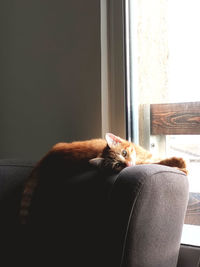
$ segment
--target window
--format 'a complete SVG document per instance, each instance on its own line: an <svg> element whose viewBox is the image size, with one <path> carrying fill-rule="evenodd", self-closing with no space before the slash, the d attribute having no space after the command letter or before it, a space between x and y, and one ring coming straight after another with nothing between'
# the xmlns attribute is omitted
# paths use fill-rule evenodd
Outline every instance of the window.
<svg viewBox="0 0 200 267"><path fill-rule="evenodd" d="M200 171L200 49L200 40L199 33L200 18L198 12L200 8L199 0L184 1L178 0L161 1L147 0L125 0L126 28L126 49L127 53L126 68L128 72L127 90L128 90L127 98L129 109L128 120L129 118L129 134L133 141L150 150L157 155L166 156L180 156L186 159L189 171L190 197L183 231L182 242L187 244L200 245L200 179L199 175ZM174 118L176 125L171 127L171 131L157 131L153 132L151 128L155 126L153 119L149 116L155 113L158 103L160 108L164 109L168 108L168 113L172 110L176 110L176 114L182 114L180 117ZM179 125L180 131L177 131L177 124ZM133 128L133 121L136 123Z"/></svg>

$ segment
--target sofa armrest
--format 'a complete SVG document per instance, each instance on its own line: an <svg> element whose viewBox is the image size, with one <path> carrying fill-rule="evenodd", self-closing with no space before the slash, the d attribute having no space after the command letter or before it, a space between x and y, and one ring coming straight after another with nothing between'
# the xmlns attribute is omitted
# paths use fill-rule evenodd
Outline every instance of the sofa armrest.
<svg viewBox="0 0 200 267"><path fill-rule="evenodd" d="M178 256L183 223L188 201L188 180L185 174L173 168L157 165L141 165L135 167L123 169L113 186L111 201L110 215L112 227L112 241L115 245L112 258L115 262L110 266L124 266L129 267L134 266L151 267L172 267L177 265Z"/></svg>

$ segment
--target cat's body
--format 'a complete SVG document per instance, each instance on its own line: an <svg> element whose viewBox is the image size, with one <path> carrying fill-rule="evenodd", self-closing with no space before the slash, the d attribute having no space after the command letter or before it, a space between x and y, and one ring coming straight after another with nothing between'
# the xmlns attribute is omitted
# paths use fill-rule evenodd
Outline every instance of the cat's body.
<svg viewBox="0 0 200 267"><path fill-rule="evenodd" d="M24 191L22 196L20 214L20 220L22 224L26 224L28 217L32 199L34 193L41 180L45 180L46 183L51 180L55 180L57 178L64 179L84 171L89 170L94 166L102 170L114 173L120 172L123 168L140 164L147 164L154 163L176 167L185 170L185 163L182 159L172 158L159 161L153 160L152 154L141 147L135 144L109 133L108 133L105 140L103 139L95 139L84 141L68 143L59 143L52 147L48 153L40 160L34 168L25 184Z"/></svg>
<svg viewBox="0 0 200 267"><path fill-rule="evenodd" d="M22 224L26 224L33 195L37 186L38 186L40 181L45 179L46 183L51 180L59 177L59 179L64 179L77 174L81 172L89 170L94 166L100 169L113 172L119 172L124 168L135 164L135 152L133 144L125 140L108 133L105 138L108 140L100 139L95 139L83 141L79 141L70 143L59 143L53 146L50 150L37 164L34 168L25 184L24 191L22 196L20 214L20 220ZM123 154L126 149L126 156L121 155Z"/></svg>

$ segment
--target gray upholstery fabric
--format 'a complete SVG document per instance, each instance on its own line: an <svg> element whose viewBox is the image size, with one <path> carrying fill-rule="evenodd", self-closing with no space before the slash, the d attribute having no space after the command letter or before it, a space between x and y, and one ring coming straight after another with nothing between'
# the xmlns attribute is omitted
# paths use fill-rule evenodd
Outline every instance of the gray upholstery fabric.
<svg viewBox="0 0 200 267"><path fill-rule="evenodd" d="M180 241L184 216L188 199L188 182L185 175L171 168L152 165L151 167L147 166L137 166L137 168L124 170L123 177L119 177L118 183L121 191L122 184L129 187L133 187L129 197L134 196L132 200L132 205L126 225L123 247L123 251L121 259L121 266L154 267L171 267L176 266L179 249L180 245ZM115 199L120 199L119 192ZM125 184L128 180L130 184Z"/></svg>
<svg viewBox="0 0 200 267"><path fill-rule="evenodd" d="M57 177L51 181L42 181L35 195L31 209L30 224L22 228L18 223L18 214L20 199L24 182L31 170L33 163L14 161L10 162L2 160L0 164L0 197L1 219L0 225L5 238L0 240L4 245L4 252L0 251L1 256L6 254L15 255L15 264L20 263L21 266L48 266L48 265L76 267L80 266L99 267L175 267L177 262L183 221L188 200L188 179L183 173L169 167L157 165L143 165L126 168L118 175L110 175L94 170L61 180Z"/></svg>

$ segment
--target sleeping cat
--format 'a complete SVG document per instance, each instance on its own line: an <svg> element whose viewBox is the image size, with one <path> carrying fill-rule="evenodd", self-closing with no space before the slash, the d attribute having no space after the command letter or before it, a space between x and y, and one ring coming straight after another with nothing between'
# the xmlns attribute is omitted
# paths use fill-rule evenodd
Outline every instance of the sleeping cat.
<svg viewBox="0 0 200 267"><path fill-rule="evenodd" d="M50 150L36 165L32 171L25 185L21 201L20 216L20 220L22 224L26 224L27 222L32 199L35 190L39 183L40 179L43 179L54 180L56 176L60 179L66 179L66 178L87 170L91 169L92 166L101 170L113 173L119 173L123 168L140 164L147 164L154 163L176 167L185 172L185 163L183 159L175 158L176 157L159 161L153 160L151 153L142 148L142 147L123 139L110 133L106 133L105 139L94 139L85 141L81 141L69 143L59 143L53 146Z"/></svg>

